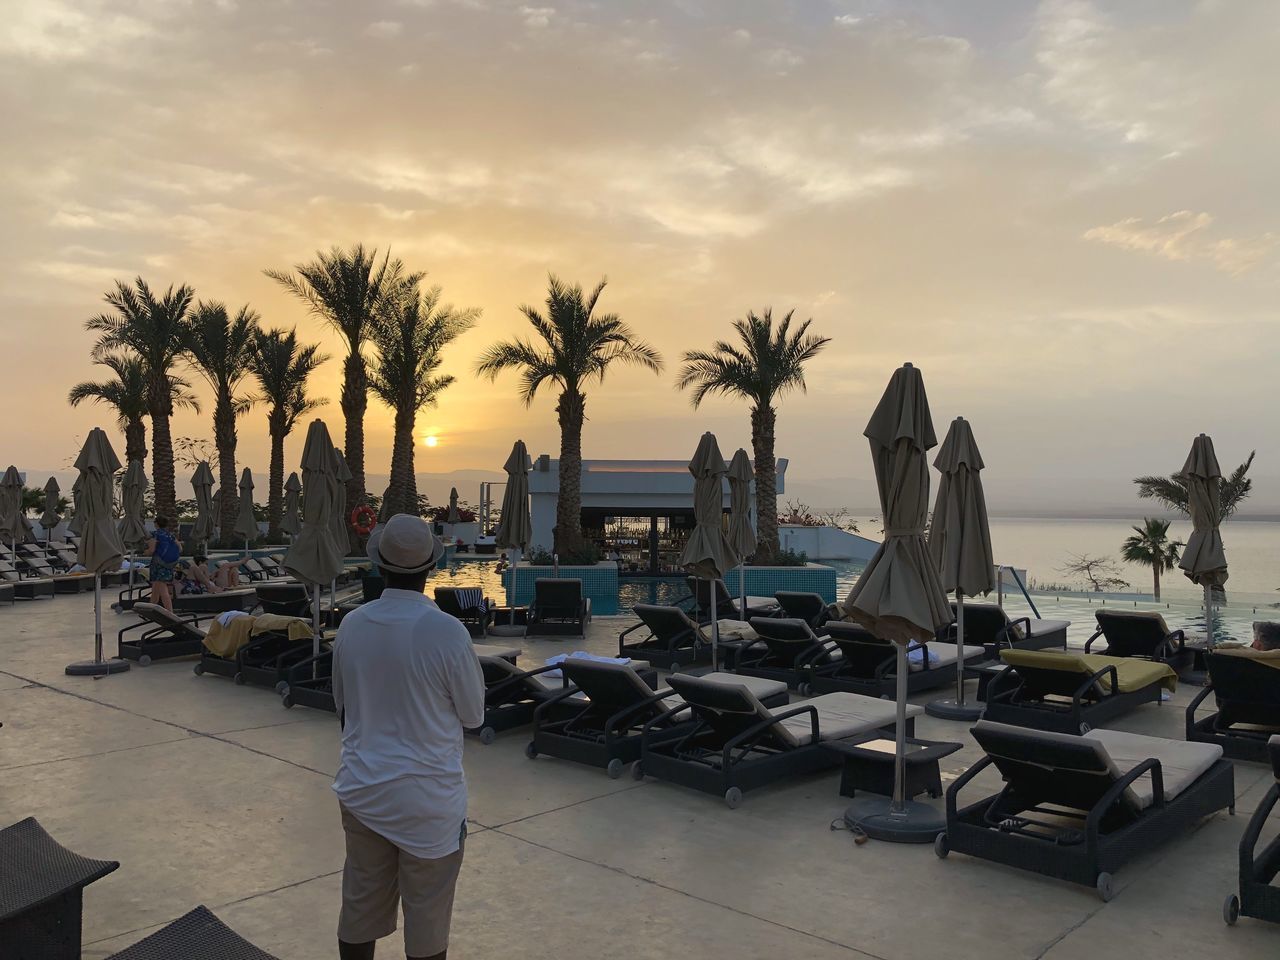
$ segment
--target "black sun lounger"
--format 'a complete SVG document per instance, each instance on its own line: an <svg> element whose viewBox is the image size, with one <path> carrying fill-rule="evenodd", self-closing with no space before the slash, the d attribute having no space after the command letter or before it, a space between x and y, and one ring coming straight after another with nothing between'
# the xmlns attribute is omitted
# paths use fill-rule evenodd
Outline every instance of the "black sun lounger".
<svg viewBox="0 0 1280 960"><path fill-rule="evenodd" d="M243 587L218 593L192 594L180 594L174 597L175 612L207 614L215 614L235 610L251 611L257 605L257 595L253 587Z"/></svg>
<svg viewBox="0 0 1280 960"><path fill-rule="evenodd" d="M1176 690L1176 673L1165 664L1133 658L1110 658L1073 652L1005 650L1000 654L1007 667L989 681L984 718L992 721L1066 733L1085 732L1148 702L1161 703L1162 690Z"/></svg>
<svg viewBox="0 0 1280 960"><path fill-rule="evenodd" d="M778 591L775 596L779 606L779 616L787 618L804 620L815 633L821 635L826 633L826 623L840 619L839 611L835 604L827 602L820 594L808 592Z"/></svg>
<svg viewBox="0 0 1280 960"><path fill-rule="evenodd" d="M44 597L51 598L55 595L54 581L50 579L24 579L15 571L11 563L7 561L0 561L0 581L13 586L13 599L32 600Z"/></svg>
<svg viewBox="0 0 1280 960"><path fill-rule="evenodd" d="M965 645L980 645L986 647L987 659L995 659L1000 649L1013 649L1030 650L1056 648L1065 649L1070 621L1053 619L1035 619L1027 617L1010 618L1002 607L996 604L965 601L964 608ZM954 619L956 613L956 603L951 604Z"/></svg>
<svg viewBox="0 0 1280 960"><path fill-rule="evenodd" d="M646 723L655 722L650 734L654 741L682 733L694 719L691 712L671 714L672 708L683 704L668 687L655 691L635 666L569 658L560 664L564 676L572 686L535 709L533 738L526 752L531 759L541 754L605 768L610 778L620 777L624 767L640 758L642 737ZM783 706L789 701L785 683L724 673L712 673L699 678L705 681L746 685L766 706Z"/></svg>
<svg viewBox="0 0 1280 960"><path fill-rule="evenodd" d="M331 648L322 649L318 656L308 656L285 668L284 687L279 689L283 706L287 709L300 705L332 713L337 712L332 686L332 668L333 654Z"/></svg>
<svg viewBox="0 0 1280 960"><path fill-rule="evenodd" d="M1188 706L1186 712L1186 740L1220 744L1226 756L1234 759L1265 762L1269 759L1268 740L1280 732L1280 653L1245 650L1231 653L1215 652L1205 654L1209 683ZM1217 712L1197 720L1195 714L1211 693L1216 698Z"/></svg>
<svg viewBox="0 0 1280 960"><path fill-rule="evenodd" d="M12 605L16 602L15 592L12 584L5 582L0 582L0 603L6 602Z"/></svg>
<svg viewBox="0 0 1280 960"><path fill-rule="evenodd" d="M223 923L204 906L200 906L122 951L111 956L107 960L215 960L278 960L241 937Z"/></svg>
<svg viewBox="0 0 1280 960"><path fill-rule="evenodd" d="M711 653L711 642L696 622L677 606L635 604L631 610L641 622L625 629L619 636L618 657L623 658L642 658L657 668L675 672L684 667L709 662ZM646 630L649 634L627 643L627 637L639 630Z"/></svg>
<svg viewBox="0 0 1280 960"><path fill-rule="evenodd" d="M1230 926L1243 916L1280 923L1280 886L1275 882L1280 871L1280 835L1274 838L1259 851L1258 847L1264 826L1280 801L1280 736L1271 737L1268 746L1268 755L1276 782L1272 784L1253 814L1239 843L1240 893L1229 895L1224 904L1224 920Z"/></svg>
<svg viewBox="0 0 1280 960"><path fill-rule="evenodd" d="M744 792L772 783L841 765L841 755L824 747L822 742L884 733L896 722L896 703L847 693L828 694L802 703L770 709L743 684L717 683L678 673L667 680L684 703L646 724L643 734L641 761L632 769L637 779L647 775L723 797L730 809L738 806ZM692 709L695 722L680 737L668 739L658 726L686 709ZM923 711L919 706L908 705L908 736L913 732L914 717Z"/></svg>
<svg viewBox="0 0 1280 960"><path fill-rule="evenodd" d="M306 617L311 605L310 595L306 583L282 581L280 582L261 582L253 585L254 594L263 613L300 617Z"/></svg>
<svg viewBox="0 0 1280 960"><path fill-rule="evenodd" d="M754 617L748 622L758 638L742 642L734 651L729 661L731 671L747 676L778 680L793 688L797 688L809 679L811 667L831 663L833 655L839 657L835 646L827 638L818 636L805 620L798 619L761 617Z"/></svg>
<svg viewBox="0 0 1280 960"><path fill-rule="evenodd" d="M118 633L118 656L138 662L140 666L146 666L155 660L199 655L207 632L199 627L199 618L193 615L178 616L159 605L145 602L135 602L131 610L141 618L138 622L122 628ZM134 637L133 631L142 630Z"/></svg>
<svg viewBox="0 0 1280 960"><path fill-rule="evenodd" d="M538 578L535 582L534 598L529 608L527 631L529 635L583 636L591 616L590 600L584 596L582 580L575 578Z"/></svg>
<svg viewBox="0 0 1280 960"><path fill-rule="evenodd" d="M286 631L271 630L253 637L228 657L220 656L202 645L199 662L194 665L193 672L199 676L207 673L232 679L238 685L248 684L272 688L281 694L287 686L290 669L312 657L314 649L314 639L310 636L291 641ZM321 653L330 649L326 640L321 642Z"/></svg>
<svg viewBox="0 0 1280 960"><path fill-rule="evenodd" d="M549 665L530 670L520 670L513 659L481 653L478 655L486 687L485 700L485 717L480 727L466 731L477 735L482 743L491 744L496 738L497 733L532 723L537 707L566 690L564 679L551 679L542 675L554 670L555 666Z"/></svg>
<svg viewBox="0 0 1280 960"><path fill-rule="evenodd" d="M119 862L89 859L78 855L59 844L46 832L35 818L27 818L0 831L0 958L78 958L81 954L82 902L83 888L119 868Z"/></svg>
<svg viewBox="0 0 1280 960"><path fill-rule="evenodd" d="M465 626L472 637L484 637L491 618L489 604L478 589L472 588L468 591L473 595L478 595L479 603L464 607L459 599L460 588L452 587L435 587L434 598L438 608L458 620Z"/></svg>
<svg viewBox="0 0 1280 960"><path fill-rule="evenodd" d="M715 615L718 620L731 619L747 622L752 616L771 616L778 612L776 601L749 597L746 609L742 609L740 599L730 593L723 579L705 580L687 575L686 582L696 611L695 616L699 623L705 624L710 621L712 589L715 591ZM757 602L751 603L754 598Z"/></svg>
<svg viewBox="0 0 1280 960"><path fill-rule="evenodd" d="M1111 657L1132 657L1148 659L1169 664L1176 672L1192 667L1194 651L1185 647L1184 631L1169 629L1162 615L1156 611L1119 611L1102 609L1095 612L1098 628L1086 642L1085 652L1089 653L1098 640L1104 640L1107 648L1096 652Z"/></svg>
<svg viewBox="0 0 1280 960"><path fill-rule="evenodd" d="M810 670L810 677L801 688L801 694L816 693L847 692L871 696L896 697L897 653L894 644L852 623L835 621L827 623L827 638L838 650L840 658L814 664ZM957 654L956 644L948 642L934 642L929 644L914 644L912 649L922 649L920 662L910 660L907 686L909 694L935 689L955 682ZM985 657L985 647L965 644L962 652L967 664Z"/></svg>
<svg viewBox="0 0 1280 960"><path fill-rule="evenodd" d="M941 858L953 851L1093 887L1105 901L1113 895L1113 872L1133 858L1151 850L1218 811L1234 807L1233 767L1217 746L1136 735L1112 730L1094 730L1082 736L1029 730L983 720L971 732L987 754L953 783L946 793L947 829L936 841L935 850ZM984 769L993 764L1005 780L1001 792L961 808L958 795Z"/></svg>

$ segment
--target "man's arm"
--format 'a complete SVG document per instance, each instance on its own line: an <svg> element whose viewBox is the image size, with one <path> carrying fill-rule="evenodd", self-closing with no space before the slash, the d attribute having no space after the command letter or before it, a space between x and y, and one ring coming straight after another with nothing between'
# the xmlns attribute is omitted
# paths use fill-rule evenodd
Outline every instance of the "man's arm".
<svg viewBox="0 0 1280 960"><path fill-rule="evenodd" d="M341 645L336 638L332 647L331 676L331 688L338 716L342 718L344 710L340 663L340 653Z"/></svg>
<svg viewBox="0 0 1280 960"><path fill-rule="evenodd" d="M456 714L465 729L472 729L483 725L485 713L485 689L483 673L469 637L459 625L466 637L465 645L459 644L451 650L448 672L449 691Z"/></svg>

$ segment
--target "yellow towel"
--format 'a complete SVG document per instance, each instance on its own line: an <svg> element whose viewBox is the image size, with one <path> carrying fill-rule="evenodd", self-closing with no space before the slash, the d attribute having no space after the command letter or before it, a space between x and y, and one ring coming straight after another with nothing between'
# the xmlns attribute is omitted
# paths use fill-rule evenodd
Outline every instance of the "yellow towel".
<svg viewBox="0 0 1280 960"><path fill-rule="evenodd" d="M211 623L204 644L210 652L229 659L252 638L268 632L286 632L290 640L309 638L313 635L310 623L304 619L274 614L263 614L255 617L249 615L233 618L225 628L216 617Z"/></svg>
<svg viewBox="0 0 1280 960"><path fill-rule="evenodd" d="M1116 658L1099 655L1043 650L1001 650L1001 658L1010 665L1062 671L1090 675L1113 665L1116 669L1119 692L1126 693L1133 692L1158 682L1171 693L1177 689L1177 675L1168 665L1152 661L1134 658ZM1110 689L1110 676L1106 675L1099 681L1104 689Z"/></svg>
<svg viewBox="0 0 1280 960"><path fill-rule="evenodd" d="M1218 646L1212 649L1212 653L1227 655L1251 660L1276 669L1280 669L1280 650L1257 650L1250 647Z"/></svg>

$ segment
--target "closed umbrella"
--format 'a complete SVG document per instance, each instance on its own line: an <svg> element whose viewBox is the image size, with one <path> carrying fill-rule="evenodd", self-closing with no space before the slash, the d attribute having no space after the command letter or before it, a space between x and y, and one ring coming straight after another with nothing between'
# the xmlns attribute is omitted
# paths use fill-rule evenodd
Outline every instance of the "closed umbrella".
<svg viewBox="0 0 1280 960"><path fill-rule="evenodd" d="M342 556L346 556L350 547L349 533L351 529L346 512L346 486L352 475L342 451L331 445L334 467L332 480L326 487L331 500L331 519L334 541ZM331 611L336 611L336 573L330 583Z"/></svg>
<svg viewBox="0 0 1280 960"><path fill-rule="evenodd" d="M212 490L214 482L213 473L208 461L200 461L191 479L196 509L196 518L192 534L192 541L203 544L207 553L208 543L213 534L215 522Z"/></svg>
<svg viewBox="0 0 1280 960"><path fill-rule="evenodd" d="M964 418L957 417L952 423L934 462L940 476L928 541L929 551L940 573L943 589L956 596L956 648L959 655L964 643L964 598L987 594L995 587L990 531L981 474L984 465L970 426ZM981 716L982 708L965 704L963 658L958 656L955 700L940 699L926 705L926 712L933 716L949 719L972 720Z"/></svg>
<svg viewBox="0 0 1280 960"><path fill-rule="evenodd" d="M512 562L509 574L508 606L513 606L516 590L516 572L521 553L529 546L532 535L529 501L529 483L528 474L532 467L532 463L523 440L517 440L504 466L508 479L505 487L499 523L494 533L496 548L512 550Z"/></svg>
<svg viewBox="0 0 1280 960"><path fill-rule="evenodd" d="M751 499L750 488L754 478L751 461L745 449L738 448L729 464L728 477L730 496L730 510L727 535L730 544L739 557L739 582L741 598L741 609L745 612L747 608L747 597L745 583L745 559L756 551L757 541L750 517Z"/></svg>
<svg viewBox="0 0 1280 960"><path fill-rule="evenodd" d="M118 568L124 552L113 517L113 479L121 464L103 430L95 427L88 436L75 464L80 476L82 505L84 513L83 529L78 550L78 562L95 576L95 658L91 661L82 661L68 665L64 670L68 675L101 676L128 670L127 662L117 659L104 659L101 619L102 598L101 572Z"/></svg>
<svg viewBox="0 0 1280 960"><path fill-rule="evenodd" d="M145 508L144 499L148 484L142 460L134 460L129 463L122 485L122 517L117 527L120 541L128 554L129 577L128 596L133 597L133 555L145 547L149 536L145 528L143 518Z"/></svg>
<svg viewBox="0 0 1280 960"><path fill-rule="evenodd" d="M257 537L258 533L257 523L255 519L253 497L254 484L249 467L244 467L242 473L239 484L239 497L237 518L235 523L234 532L245 540L245 550L247 555L250 548L250 542Z"/></svg>
<svg viewBox="0 0 1280 960"><path fill-rule="evenodd" d="M455 486L450 489L448 510L446 516L446 522L450 524L457 524L459 521L458 502L459 496Z"/></svg>
<svg viewBox="0 0 1280 960"><path fill-rule="evenodd" d="M83 531L83 517L81 508L82 488L81 480L78 475L72 486L72 515L67 528L68 533L79 537Z"/></svg>
<svg viewBox="0 0 1280 960"><path fill-rule="evenodd" d="M45 502L44 511L40 519L41 524L46 532L46 552L49 551L54 528L61 522L61 517L58 511L60 488L56 478L50 476L44 487Z"/></svg>
<svg viewBox="0 0 1280 960"><path fill-rule="evenodd" d="M711 581L712 669L718 669L718 625L715 604L717 592L713 583L738 562L738 557L725 534L723 526L723 482L728 470L713 433L706 432L702 436L688 468L694 479L693 503L695 526L682 554L681 563L690 574L699 579Z"/></svg>
<svg viewBox="0 0 1280 960"><path fill-rule="evenodd" d="M1228 577L1228 567L1220 531L1221 515L1221 489L1222 477L1212 439L1201 433L1194 441L1181 473L1188 490L1188 504L1193 528L1178 565L1190 580L1203 586L1206 623L1206 637L1209 647L1214 644L1212 597L1212 587L1224 585Z"/></svg>
<svg viewBox="0 0 1280 960"><path fill-rule="evenodd" d="M22 505L23 484L20 475L15 466L10 465L0 480L0 537L10 543L15 566L17 562L16 544L20 538L25 542L26 535Z"/></svg>
<svg viewBox="0 0 1280 960"><path fill-rule="evenodd" d="M905 842L931 842L946 824L933 808L905 797L905 739L908 662L907 646L912 640L924 642L934 639L937 629L950 623L951 615L937 569L927 550L924 533L928 510L929 468L925 452L937 444L921 373L909 363L895 371L864 432L869 441L885 530L885 538L848 596L846 607L851 617L872 632L897 644L897 714L894 794L887 804L879 798L860 798L845 812L846 823L872 837Z"/></svg>
<svg viewBox="0 0 1280 960"><path fill-rule="evenodd" d="M285 485L284 515L281 521L281 529L290 535L291 540L300 532L300 518L302 485L296 471L290 473Z"/></svg>
<svg viewBox="0 0 1280 960"><path fill-rule="evenodd" d="M309 425L302 456L303 509L301 529L289 546L284 559L284 567L299 579L313 585L313 654L319 656L320 618L319 607L322 585L333 581L342 569L345 543L341 549L334 541L331 517L333 506L332 487L336 486L334 451L326 425L319 418Z"/></svg>

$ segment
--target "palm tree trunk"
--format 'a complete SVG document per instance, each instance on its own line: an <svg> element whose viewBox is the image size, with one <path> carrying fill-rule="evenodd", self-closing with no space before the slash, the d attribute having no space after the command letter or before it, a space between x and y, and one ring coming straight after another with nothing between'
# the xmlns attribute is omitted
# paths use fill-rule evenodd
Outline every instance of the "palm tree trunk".
<svg viewBox="0 0 1280 960"><path fill-rule="evenodd" d="M215 445L217 452L220 489L219 494L220 539L226 544L231 540L231 532L237 518L239 508L235 454L236 450L236 436L234 414L229 396L218 396L216 404L214 418Z"/></svg>
<svg viewBox="0 0 1280 960"><path fill-rule="evenodd" d="M1153 590L1154 600L1158 602L1161 598L1160 575L1161 571L1160 567L1161 559L1160 553L1157 552L1155 561L1153 564L1153 572L1154 588Z"/></svg>
<svg viewBox="0 0 1280 960"><path fill-rule="evenodd" d="M278 543L283 538L280 526L282 520L283 506L284 442L285 437L282 423L277 422L276 411L269 415L269 432L271 444L269 468L268 507L268 538L271 543Z"/></svg>
<svg viewBox="0 0 1280 960"><path fill-rule="evenodd" d="M364 446L364 418L367 407L367 377L365 361L357 349L353 349L344 362L344 380L339 403L345 418L344 458L352 475L346 486L346 515L350 516L356 507L363 503L365 492ZM349 545L352 552L360 551L360 537L351 531Z"/></svg>
<svg viewBox="0 0 1280 960"><path fill-rule="evenodd" d="M409 499L410 482L413 465L413 434L416 418L413 411L398 409L395 415L393 443L388 496L391 501L390 508L393 513L415 513L414 506Z"/></svg>
<svg viewBox="0 0 1280 960"><path fill-rule="evenodd" d="M565 553L581 545L581 483L582 463L581 438L585 412L585 397L576 390L564 389L557 404L558 419L561 430L561 445L559 463L559 485L554 542L554 552Z"/></svg>
<svg viewBox="0 0 1280 960"><path fill-rule="evenodd" d="M766 564L775 560L779 552L779 541L777 511L777 501L776 464L774 455L776 412L771 406L752 407L751 416L752 440L756 489L757 549L755 559L756 564Z"/></svg>
<svg viewBox="0 0 1280 960"><path fill-rule="evenodd" d="M162 409L153 409L151 414L152 430L152 477L156 515L174 518L176 513L174 464L169 411Z"/></svg>
<svg viewBox="0 0 1280 960"><path fill-rule="evenodd" d="M146 430L144 422L140 419L130 419L125 425L126 455L126 460L130 462L137 460L145 462L147 453L146 440Z"/></svg>

